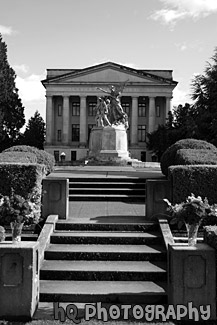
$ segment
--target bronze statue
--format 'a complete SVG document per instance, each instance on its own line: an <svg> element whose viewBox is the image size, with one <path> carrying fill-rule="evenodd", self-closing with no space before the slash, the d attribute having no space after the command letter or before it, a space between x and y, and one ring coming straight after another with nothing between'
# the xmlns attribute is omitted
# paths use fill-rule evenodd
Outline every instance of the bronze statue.
<svg viewBox="0 0 217 325"><path fill-rule="evenodd" d="M110 120L110 124L115 125L119 125L123 124L127 129L128 127L128 117L126 113L123 110L120 99L122 93L128 80L127 81L123 83L116 86L112 85L110 88L110 91L105 90L101 88L96 88L98 89L105 93L109 95L109 97L108 95L110 101L109 106L109 111Z"/></svg>

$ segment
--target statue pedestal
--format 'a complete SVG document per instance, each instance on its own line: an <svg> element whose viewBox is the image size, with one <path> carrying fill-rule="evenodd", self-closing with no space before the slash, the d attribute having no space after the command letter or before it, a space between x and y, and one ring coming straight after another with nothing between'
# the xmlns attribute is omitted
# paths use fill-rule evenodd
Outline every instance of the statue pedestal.
<svg viewBox="0 0 217 325"><path fill-rule="evenodd" d="M127 138L127 133L125 128L122 124L118 126L94 127L91 131L89 145L89 159L98 162L111 163L111 162L123 164L121 163L125 162L130 162L131 160L129 156Z"/></svg>

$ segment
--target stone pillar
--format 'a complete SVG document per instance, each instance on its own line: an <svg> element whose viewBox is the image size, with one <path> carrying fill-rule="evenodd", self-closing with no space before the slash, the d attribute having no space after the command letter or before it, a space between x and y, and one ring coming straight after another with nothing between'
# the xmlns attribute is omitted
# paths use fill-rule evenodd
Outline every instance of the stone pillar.
<svg viewBox="0 0 217 325"><path fill-rule="evenodd" d="M51 96L46 95L46 142L47 144L51 144L53 139L53 120L53 97Z"/></svg>
<svg viewBox="0 0 217 325"><path fill-rule="evenodd" d="M42 216L45 218L49 216L50 215L57 214L59 217L59 219L67 219L68 217L69 205L69 180L66 178L54 177L51 177L43 179L42 184L44 194L42 198Z"/></svg>
<svg viewBox="0 0 217 325"><path fill-rule="evenodd" d="M132 100L132 108L131 125L131 145L134 145L138 143L138 97L133 97Z"/></svg>
<svg viewBox="0 0 217 325"><path fill-rule="evenodd" d="M149 97L149 113L148 128L148 132L150 133L154 131L155 129L155 114L156 116L155 111L155 97Z"/></svg>
<svg viewBox="0 0 217 325"><path fill-rule="evenodd" d="M87 118L86 113L87 109L86 104L86 97L84 96L80 98L80 146L82 147L86 147L87 137Z"/></svg>
<svg viewBox="0 0 217 325"><path fill-rule="evenodd" d="M166 103L165 114L165 118L168 118L168 114L170 110L171 112L171 97L166 97Z"/></svg>
<svg viewBox="0 0 217 325"><path fill-rule="evenodd" d="M64 96L63 99L63 120L62 137L62 141L64 144L68 144L69 138L69 96Z"/></svg>

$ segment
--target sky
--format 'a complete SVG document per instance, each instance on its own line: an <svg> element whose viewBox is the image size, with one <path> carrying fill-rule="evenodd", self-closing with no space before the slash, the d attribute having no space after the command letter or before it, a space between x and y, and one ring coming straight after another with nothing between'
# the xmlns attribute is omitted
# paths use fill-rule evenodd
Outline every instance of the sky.
<svg viewBox="0 0 217 325"><path fill-rule="evenodd" d="M195 74L203 74L207 63L211 62L211 58L217 45L217 0L18 0L0 0L0 32L7 45L9 63L16 73L16 85L19 90L19 95L25 108L24 112L27 123L37 109L45 120L46 105L45 90L40 82L46 78L46 69L84 68L101 63L110 61L138 69L148 69L173 70L173 78L179 83L173 92L172 107L191 101L191 83Z"/></svg>

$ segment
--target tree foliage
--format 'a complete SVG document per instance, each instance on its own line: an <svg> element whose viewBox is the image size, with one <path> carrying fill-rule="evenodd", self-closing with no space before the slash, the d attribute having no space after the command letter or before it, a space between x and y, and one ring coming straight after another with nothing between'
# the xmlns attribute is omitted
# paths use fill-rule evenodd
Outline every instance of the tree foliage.
<svg viewBox="0 0 217 325"><path fill-rule="evenodd" d="M45 133L45 123L43 119L40 115L38 111L36 111L33 117L30 118L26 127L26 129L23 135L23 139L22 142L23 144L35 147L39 149L44 149Z"/></svg>
<svg viewBox="0 0 217 325"><path fill-rule="evenodd" d="M203 75L199 75L195 76L192 82L192 98L194 101L193 107L197 112L196 122L198 127L198 135L200 138L212 143L217 146L217 46L211 59L211 63L208 62Z"/></svg>
<svg viewBox="0 0 217 325"><path fill-rule="evenodd" d="M159 159L164 151L178 140L189 138L201 139L211 143L217 146L217 47L211 60L211 63L208 62L203 75L196 75L192 81L192 92L191 96L194 101L192 105L188 104L178 106L170 115L166 125L159 125L157 130L148 135L147 148L157 154Z"/></svg>
<svg viewBox="0 0 217 325"><path fill-rule="evenodd" d="M3 42L1 34L0 35L0 151L16 143L19 135L19 131L25 123L24 108L18 94L18 89L16 88L15 81L16 75L14 71L10 66L7 59L7 46L5 42Z"/></svg>
<svg viewBox="0 0 217 325"><path fill-rule="evenodd" d="M165 125L159 125L155 131L148 135L148 141L147 145L148 149L153 151L157 155L159 160L166 149L179 140L187 138L197 138L197 127L194 120L195 116L194 110L190 104L186 103L184 106L180 105L172 112L169 112L167 121Z"/></svg>

